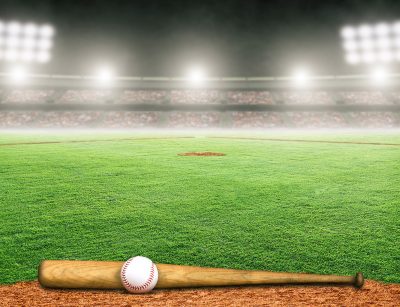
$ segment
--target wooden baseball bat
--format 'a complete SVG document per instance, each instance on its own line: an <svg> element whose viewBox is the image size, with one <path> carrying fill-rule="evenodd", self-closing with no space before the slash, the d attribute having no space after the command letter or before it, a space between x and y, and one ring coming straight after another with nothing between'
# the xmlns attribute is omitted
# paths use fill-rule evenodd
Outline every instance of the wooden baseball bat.
<svg viewBox="0 0 400 307"><path fill-rule="evenodd" d="M299 273L286 273L263 271L251 271L217 268L210 268L164 264L156 264L159 274L158 282L155 288L175 288L198 287L229 286L254 285L269 284L320 284L351 285L358 288L363 287L364 279L362 273L358 273L354 276L348 276L326 275ZM120 279L120 273L123 262L84 261L44 260L39 267L39 282L43 287L56 288L80 288L109 289L124 289Z"/></svg>

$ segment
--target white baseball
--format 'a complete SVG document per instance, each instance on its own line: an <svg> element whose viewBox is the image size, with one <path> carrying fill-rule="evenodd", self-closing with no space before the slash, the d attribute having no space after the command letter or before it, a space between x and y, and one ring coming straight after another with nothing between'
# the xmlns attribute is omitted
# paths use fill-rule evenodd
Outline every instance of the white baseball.
<svg viewBox="0 0 400 307"><path fill-rule="evenodd" d="M148 258L140 256L135 257L131 258L124 263L121 269L121 281L126 290L132 293L143 293L151 291L156 285L158 280L158 271L156 265Z"/></svg>

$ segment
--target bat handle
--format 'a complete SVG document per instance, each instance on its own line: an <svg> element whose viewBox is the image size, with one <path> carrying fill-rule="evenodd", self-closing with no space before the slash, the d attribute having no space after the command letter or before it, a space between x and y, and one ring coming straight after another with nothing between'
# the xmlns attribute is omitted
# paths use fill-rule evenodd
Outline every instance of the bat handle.
<svg viewBox="0 0 400 307"><path fill-rule="evenodd" d="M362 287L364 284L364 277L362 273L363 272L357 272L354 278L354 287L358 288L362 288Z"/></svg>

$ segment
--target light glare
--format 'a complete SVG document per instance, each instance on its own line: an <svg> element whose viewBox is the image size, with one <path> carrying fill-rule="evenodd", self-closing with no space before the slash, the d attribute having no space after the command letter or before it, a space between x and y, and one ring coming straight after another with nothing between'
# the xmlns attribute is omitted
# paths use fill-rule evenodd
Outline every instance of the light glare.
<svg viewBox="0 0 400 307"><path fill-rule="evenodd" d="M188 78L191 83L196 84L200 84L205 81L205 75L204 71L200 68L196 67L197 68L192 68L188 75Z"/></svg>
<svg viewBox="0 0 400 307"><path fill-rule="evenodd" d="M26 80L27 76L27 74L24 68L20 67L15 67L10 73L11 82L12 81L18 83L20 83Z"/></svg>
<svg viewBox="0 0 400 307"><path fill-rule="evenodd" d="M341 33L344 38L349 39L353 38L356 34L356 32L354 28L349 26L347 26L342 29Z"/></svg>
<svg viewBox="0 0 400 307"><path fill-rule="evenodd" d="M99 69L98 73L97 74L97 79L103 84L107 84L111 82L113 78L113 74L110 69L104 67L104 68Z"/></svg>
<svg viewBox="0 0 400 307"><path fill-rule="evenodd" d="M304 86L308 84L310 80L310 75L308 71L304 69L299 69L293 74L293 78L297 86Z"/></svg>

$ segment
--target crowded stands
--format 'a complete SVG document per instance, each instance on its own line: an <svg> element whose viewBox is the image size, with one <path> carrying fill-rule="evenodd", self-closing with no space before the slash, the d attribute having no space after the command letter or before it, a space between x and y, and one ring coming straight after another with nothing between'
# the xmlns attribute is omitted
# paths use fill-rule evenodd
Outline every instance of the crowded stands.
<svg viewBox="0 0 400 307"><path fill-rule="evenodd" d="M314 111L293 111L289 110L273 111L226 111L222 112L214 111L172 111L166 112L154 111L150 112L136 111L106 110L82 111L69 109L55 110L14 111L5 109L0 111L0 128L89 128L93 127L108 128L148 128L157 127L180 128L212 128L216 127L249 128L391 128L400 126L400 113L396 112L355 110L353 109L346 112L326 111L322 110ZM286 91L281 92L234 90L208 90L204 89L180 90L123 90L115 91L102 89L78 90L19 90L1 91L1 104L14 105L27 104L31 105L52 104L58 105L111 104L119 105L138 104L161 105L272 105L297 105L318 106L347 105L351 106L376 105L395 105L400 103L400 92L362 91L341 91L337 92L317 91Z"/></svg>

